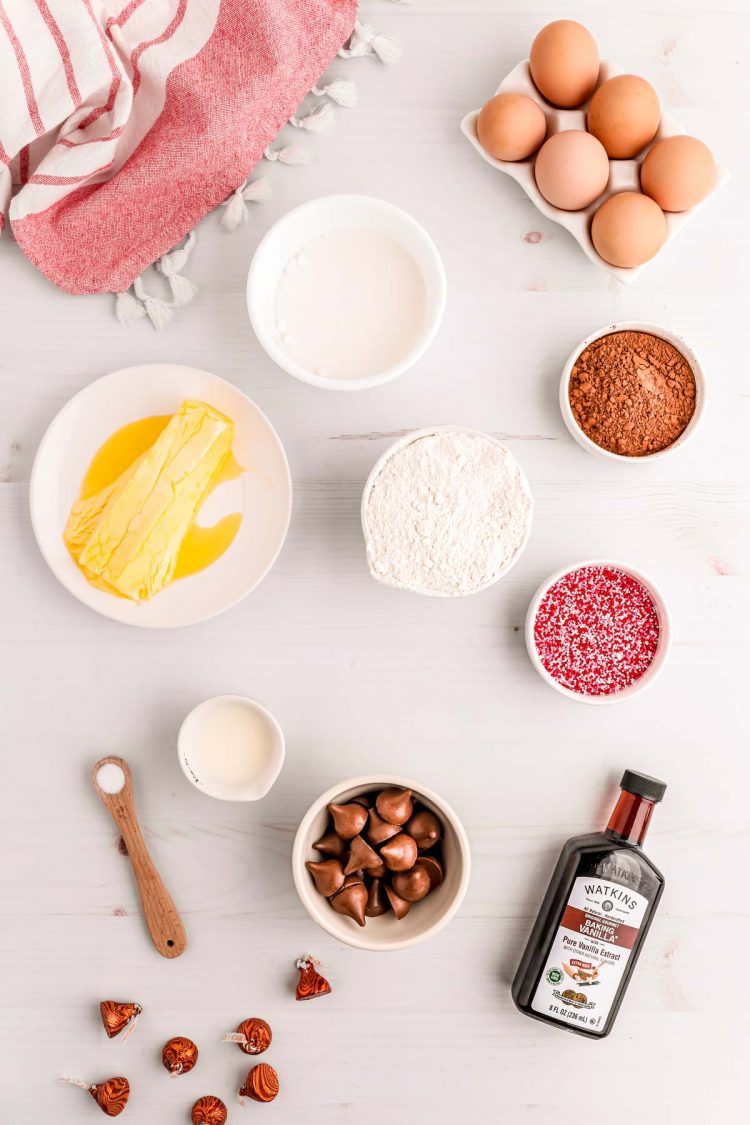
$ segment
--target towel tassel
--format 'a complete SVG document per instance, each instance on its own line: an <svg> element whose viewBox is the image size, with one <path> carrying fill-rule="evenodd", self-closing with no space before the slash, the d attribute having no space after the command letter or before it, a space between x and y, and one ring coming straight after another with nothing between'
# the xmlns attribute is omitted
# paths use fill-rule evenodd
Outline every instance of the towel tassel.
<svg viewBox="0 0 750 1125"><path fill-rule="evenodd" d="M300 116L294 115L289 118L289 123L293 126L311 133L318 134L328 132L333 127L335 116L334 108L330 103L320 102L309 112Z"/></svg>
<svg viewBox="0 0 750 1125"><path fill-rule="evenodd" d="M127 324L146 316L146 309L142 302L135 297L130 289L116 294L116 303L115 310L118 321L122 324Z"/></svg>
<svg viewBox="0 0 750 1125"><path fill-rule="evenodd" d="M136 297L144 303L146 313L153 326L158 330L164 329L172 319L175 305L149 294L145 290L142 277L138 276L133 283L134 292Z"/></svg>
<svg viewBox="0 0 750 1125"><path fill-rule="evenodd" d="M342 79L337 79L326 85L313 87L311 93L320 97L329 97L335 104L349 108L357 105L357 90L354 82Z"/></svg>
<svg viewBox="0 0 750 1125"><path fill-rule="evenodd" d="M310 156L308 152L300 146L294 144L290 144L280 148L273 148L269 145L264 152L263 157L272 162L277 161L286 165L306 165L310 163Z"/></svg>
<svg viewBox="0 0 750 1125"><path fill-rule="evenodd" d="M267 179L261 178L251 181L246 179L229 197L222 205L224 209L221 219L222 226L229 231L233 231L248 221L247 202L262 202L270 196L270 185Z"/></svg>
<svg viewBox="0 0 750 1125"><path fill-rule="evenodd" d="M186 277L181 272L185 266L196 241L196 235L194 231L190 231L183 245L177 249L163 255L155 264L156 268L168 281L172 293L174 308L185 307L193 300L197 292L196 286Z"/></svg>
<svg viewBox="0 0 750 1125"><path fill-rule="evenodd" d="M393 38L375 33L370 27L357 21L347 46L341 48L338 55L345 58L355 58L373 55L380 59L384 64L392 65L398 62L402 55L401 45Z"/></svg>

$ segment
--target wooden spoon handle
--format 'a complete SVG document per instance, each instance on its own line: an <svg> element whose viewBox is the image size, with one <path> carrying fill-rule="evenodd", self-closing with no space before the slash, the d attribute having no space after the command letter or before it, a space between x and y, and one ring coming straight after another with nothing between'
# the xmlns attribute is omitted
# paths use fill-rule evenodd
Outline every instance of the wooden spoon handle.
<svg viewBox="0 0 750 1125"><path fill-rule="evenodd" d="M156 949L163 957L172 958L180 956L187 947L187 938L183 924L174 904L150 856L137 821L125 816L116 818L128 851L139 892L144 918Z"/></svg>
<svg viewBox="0 0 750 1125"><path fill-rule="evenodd" d="M119 828L126 846L138 887L144 918L156 949L164 958L176 958L187 949L187 938L181 919L148 851L136 815L129 767L122 758L110 757L101 760L94 766L93 773L94 784L98 794ZM121 789L114 793L103 790L97 780L98 770L108 764L118 767L125 779Z"/></svg>

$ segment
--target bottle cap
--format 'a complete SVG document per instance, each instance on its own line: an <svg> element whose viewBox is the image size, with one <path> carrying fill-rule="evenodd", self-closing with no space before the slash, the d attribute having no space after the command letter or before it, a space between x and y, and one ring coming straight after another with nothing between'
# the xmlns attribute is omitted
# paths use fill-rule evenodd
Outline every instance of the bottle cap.
<svg viewBox="0 0 750 1125"><path fill-rule="evenodd" d="M628 792L653 802L660 802L663 798L667 788L666 783L648 775L632 770L626 769L620 783L620 788Z"/></svg>

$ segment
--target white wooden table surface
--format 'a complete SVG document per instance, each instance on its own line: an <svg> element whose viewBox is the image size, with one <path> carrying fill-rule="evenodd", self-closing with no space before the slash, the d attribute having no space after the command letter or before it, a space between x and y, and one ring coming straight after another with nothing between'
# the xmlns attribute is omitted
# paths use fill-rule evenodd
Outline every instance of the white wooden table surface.
<svg viewBox="0 0 750 1125"><path fill-rule="evenodd" d="M246 1061L219 1036L251 1013L269 1019L284 1093L271 1107L231 1108L230 1118L295 1123L551 1122L578 1114L610 1124L740 1121L750 1042L748 979L748 551L747 196L748 0L658 0L634 6L600 0L559 8L500 0L433 0L408 8L370 0L367 18L405 44L404 62L392 71L367 60L333 68L359 82L360 106L339 112L334 134L311 140L316 162L306 169L264 166L275 192L235 236L206 219L188 271L201 287L200 299L161 335L142 321L127 329L114 322L110 297L72 298L51 288L6 239L0 245L0 606L2 819L0 1120L9 1125L64 1125L100 1120L86 1094L54 1084L61 1072L98 1080L122 1072L134 1085L126 1120L133 1125L185 1123L194 1097L212 1091L231 1095ZM185 631L154 633L116 625L82 608L55 582L37 551L29 523L27 487L34 451L49 421L70 396L107 370L152 360L192 363L232 379L267 411L286 445L294 477L295 509L287 546L257 593L220 619ZM604 55L649 78L687 129L703 136L734 175L727 189L629 289L606 279L559 228L540 217L517 186L485 165L460 136L457 122L526 51L536 27L563 13L588 22ZM244 277L253 248L271 221L299 202L330 191L365 191L393 200L424 222L443 251L450 299L440 337L416 370L389 387L348 396L305 387L274 368L253 337L244 309ZM297 822L318 792L353 773L390 770L411 775L448 797L464 819L473 847L473 879L462 912L441 935L409 952L375 956L339 946L309 921L292 888L289 853ZM509 983L559 847L567 836L603 823L625 765L663 776L670 788L654 819L648 849L667 876L667 891L615 1032L595 1045L523 1018L511 1006ZM521 564L494 589L469 600L433 601L381 588L367 574L359 526L360 489L373 462L396 434L433 423L460 423L502 433L528 473L537 502L534 534ZM659 581L674 613L675 643L668 667L650 691L628 704L600 709L571 705L540 682L525 656L521 626L528 600L541 578L562 564L602 554L634 562ZM566 435L556 404L559 367L588 329L636 317L682 329L706 360L712 401L700 436L677 456L655 465L614 466L589 457ZM181 718L200 699L222 692L249 693L273 709L287 733L287 764L273 792L257 806L214 802L188 787L177 765L174 740ZM190 951L165 963L149 945L117 834L88 783L91 763L108 752L128 757L147 838L187 923ZM98 1021L98 1000L137 998L147 1011L129 1043L107 1042ZM295 1005L293 961L305 951L322 958L335 994L313 1004ZM161 1044L175 1033L196 1039L202 1062L190 1076L168 1082L158 1059Z"/></svg>

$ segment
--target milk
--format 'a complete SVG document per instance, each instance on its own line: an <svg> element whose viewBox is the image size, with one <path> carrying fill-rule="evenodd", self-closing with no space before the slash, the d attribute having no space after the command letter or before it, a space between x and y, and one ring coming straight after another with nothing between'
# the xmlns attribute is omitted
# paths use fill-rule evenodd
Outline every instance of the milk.
<svg viewBox="0 0 750 1125"><path fill-rule="evenodd" d="M220 799L253 800L265 794L280 770L284 752L282 734L272 716L253 701L232 695L210 700L196 708L187 718L180 733L178 748L182 767L192 782L205 792Z"/></svg>

